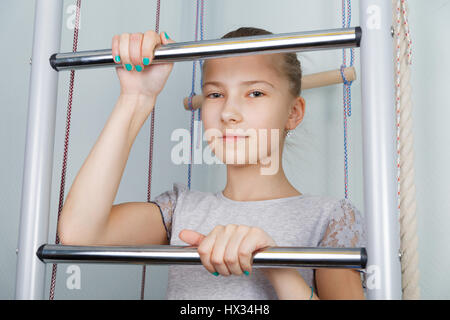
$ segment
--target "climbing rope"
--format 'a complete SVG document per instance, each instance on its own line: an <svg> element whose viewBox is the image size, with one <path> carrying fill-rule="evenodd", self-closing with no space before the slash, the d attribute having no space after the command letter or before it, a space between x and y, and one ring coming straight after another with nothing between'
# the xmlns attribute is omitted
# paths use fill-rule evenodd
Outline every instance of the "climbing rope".
<svg viewBox="0 0 450 320"><path fill-rule="evenodd" d="M405 0L392 0L393 7L394 29L394 33L396 44L394 51L395 70L397 141L397 172L398 194L398 205L400 221L402 285L403 299L407 300L412 299L420 299L418 260L418 251L417 253L418 240L416 232L416 201L415 197L413 139L412 123L412 109L410 75L410 66L412 62L412 44L409 30L407 4Z"/></svg>
<svg viewBox="0 0 450 320"><path fill-rule="evenodd" d="M346 49L343 49L343 63L340 69L341 75L343 79L343 106L344 136L344 180L345 198L348 199L348 145L347 122L347 118L351 116L351 86L354 81L347 81L344 74L344 69L347 65ZM350 28L351 18L351 0L342 0L342 28ZM349 51L351 52L350 63L350 67L352 67L354 63L354 50L353 48Z"/></svg>
<svg viewBox="0 0 450 320"><path fill-rule="evenodd" d="M65 181L66 173L68 152L70 131L71 114L74 83L75 70L71 70L70 76L69 91L67 111L66 124L64 146L63 162L62 167L59 201L57 220L57 226L59 221L61 211L62 211L64 200ZM73 52L77 51L78 40L81 0L77 0L76 9L76 17L74 29L73 46ZM53 264L52 269L51 282L50 287L49 300L54 300L55 289L57 269L57 264ZM59 244L60 240L57 231L56 234L55 244Z"/></svg>
<svg viewBox="0 0 450 320"><path fill-rule="evenodd" d="M188 184L188 189L191 190L191 177L193 158L193 150L194 142L193 144L194 134L194 122L196 109L195 111L192 104L192 99L195 94L195 87L196 65L197 61L195 59L193 62L192 83L191 92L188 98L188 106L191 111L190 136L190 161L188 167L188 176L187 180ZM204 0L197 0L196 5L196 16L195 37L195 41L198 41L198 35L199 13L199 7L201 4L200 21L200 30L201 36L200 40L203 40L203 34L204 6ZM198 115L197 140L196 148L198 149L200 145L201 141L201 127L200 123L201 119L201 115L200 108L197 109ZM200 67L201 69L204 63L200 60ZM203 84L203 78L201 78L201 87Z"/></svg>

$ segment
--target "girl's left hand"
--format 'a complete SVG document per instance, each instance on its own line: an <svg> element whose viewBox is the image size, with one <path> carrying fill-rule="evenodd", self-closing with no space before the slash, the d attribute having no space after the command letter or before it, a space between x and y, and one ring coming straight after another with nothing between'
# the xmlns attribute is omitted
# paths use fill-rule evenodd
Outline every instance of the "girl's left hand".
<svg viewBox="0 0 450 320"><path fill-rule="evenodd" d="M251 273L253 256L254 252L267 247L277 246L274 240L264 231L261 228L242 225L229 224L225 226L219 224L206 236L193 230L184 229L180 232L179 236L181 240L193 246L197 246L202 263L207 270L212 273L217 272L225 276L233 275L242 275L245 270Z"/></svg>

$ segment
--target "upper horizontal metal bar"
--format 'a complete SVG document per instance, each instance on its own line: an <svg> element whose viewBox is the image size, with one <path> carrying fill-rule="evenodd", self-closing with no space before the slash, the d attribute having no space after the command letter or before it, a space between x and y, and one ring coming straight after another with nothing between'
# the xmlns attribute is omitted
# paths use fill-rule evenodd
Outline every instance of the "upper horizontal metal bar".
<svg viewBox="0 0 450 320"><path fill-rule="evenodd" d="M37 256L45 263L98 263L127 264L198 265L202 264L196 247L188 246L178 246L160 245L139 247L121 246L74 246L45 244L38 249ZM257 252L253 258L253 267L281 267L314 268L336 268L365 269L367 260L366 248L327 248L321 247L317 248L311 247L271 247L263 251Z"/></svg>
<svg viewBox="0 0 450 320"><path fill-rule="evenodd" d="M361 39L361 27L353 28L331 29L326 30L276 34L220 39L174 43L158 46L155 50L152 63L167 63L224 57L260 54L336 49L359 47ZM55 53L50 58L50 64L57 71L65 70L113 66L120 67L121 65L114 62L111 48L102 50L84 51L65 53Z"/></svg>

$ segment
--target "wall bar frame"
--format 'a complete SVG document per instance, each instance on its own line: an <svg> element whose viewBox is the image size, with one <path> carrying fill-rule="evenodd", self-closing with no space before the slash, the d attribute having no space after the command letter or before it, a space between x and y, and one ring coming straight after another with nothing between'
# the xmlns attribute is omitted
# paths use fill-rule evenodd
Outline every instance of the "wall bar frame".
<svg viewBox="0 0 450 320"><path fill-rule="evenodd" d="M366 274L368 278L367 299L401 299L400 239L397 206L396 173L395 122L393 65L393 40L391 35L392 13L392 1L380 0L359 0L361 28L352 28L344 31L354 35L353 43L330 43L328 47L323 43L314 47L297 47L292 51L304 51L347 48L360 46L363 145L364 206L368 240ZM87 62L77 54L69 59L68 54L55 54L60 48L63 0L36 0L32 58L25 151L18 246L15 299L44 299L45 281L45 262L62 261L61 256L51 261L48 250L66 250L65 258L69 259L69 246L46 245L48 238L56 113L58 81L58 70L67 69L67 61L73 58L71 68L110 66L114 64L110 53L103 52L100 64L94 57ZM254 49L251 53L243 49L234 51L233 55L243 55L255 53L269 53L269 47ZM213 54L199 57L194 51L189 58L184 54L172 61L212 58ZM280 43L278 50L293 50ZM308 34L317 36L317 32L303 33L303 37ZM280 262L268 253L271 261ZM215 42L208 40L197 44ZM163 59L175 59L170 55Z"/></svg>
<svg viewBox="0 0 450 320"><path fill-rule="evenodd" d="M400 245L400 235L399 214L397 206L396 143L394 65L392 22L392 1L380 0L359 0L360 24L363 34L360 51L363 152L364 202L366 229L368 237L367 298L373 300L402 300L401 282Z"/></svg>
<svg viewBox="0 0 450 320"><path fill-rule="evenodd" d="M31 70L28 103L28 112L21 201L19 234L17 254L15 299L43 299L45 284L45 265L35 255L36 251L41 244L48 241L51 189L57 100L58 74L49 66L48 57L60 48L62 23L63 1L59 0L36 0Z"/></svg>

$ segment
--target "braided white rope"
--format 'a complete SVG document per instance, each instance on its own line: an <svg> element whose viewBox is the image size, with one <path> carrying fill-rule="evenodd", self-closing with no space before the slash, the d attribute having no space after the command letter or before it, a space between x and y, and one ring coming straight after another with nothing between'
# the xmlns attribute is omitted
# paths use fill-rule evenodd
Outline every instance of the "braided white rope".
<svg viewBox="0 0 450 320"><path fill-rule="evenodd" d="M405 0L392 0L393 5L394 33L396 44L394 51L395 60L396 98L397 124L397 146L398 188L400 217L401 259L403 300L420 299L418 260L418 253L417 249L418 241L416 230L416 207L414 174L413 123L411 115L412 111L410 76L410 67L412 56L411 43L407 17L408 13L407 8L407 4Z"/></svg>

